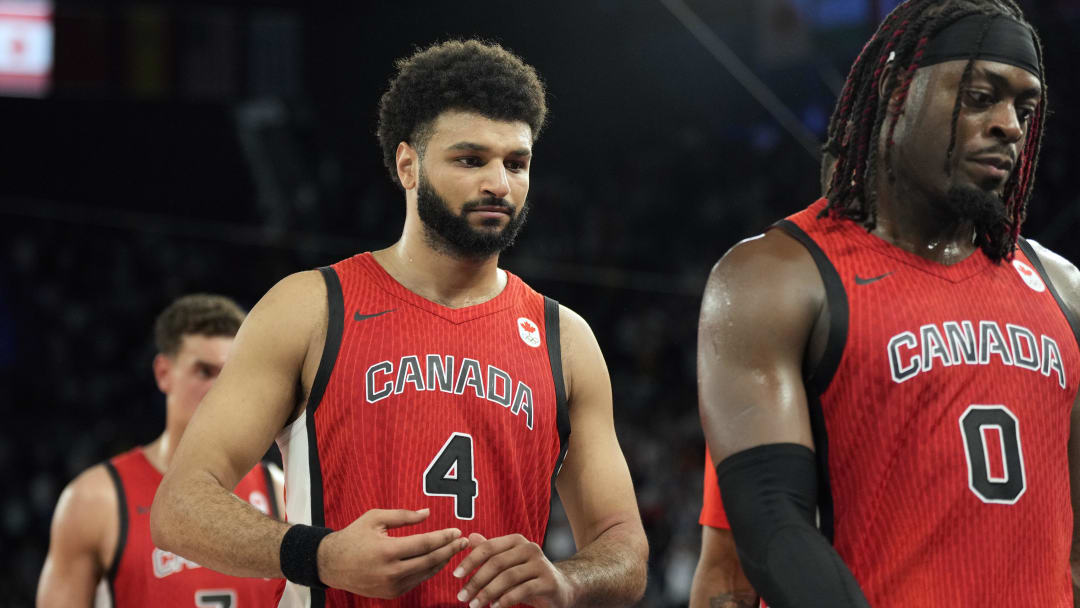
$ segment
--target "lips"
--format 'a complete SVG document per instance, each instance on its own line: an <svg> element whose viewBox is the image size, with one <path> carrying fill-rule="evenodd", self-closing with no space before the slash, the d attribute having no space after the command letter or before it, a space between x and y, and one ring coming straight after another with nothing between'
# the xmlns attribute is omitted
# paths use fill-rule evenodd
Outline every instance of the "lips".
<svg viewBox="0 0 1080 608"><path fill-rule="evenodd" d="M1008 178L1013 167L1013 161L1009 158L1005 156L993 155L981 155L983 156L972 157L967 160L975 165L978 171L985 174L989 177L996 180L1004 180Z"/></svg>
<svg viewBox="0 0 1080 608"><path fill-rule="evenodd" d="M501 206L480 206L469 209L469 212L501 213L507 215L511 215L511 211L509 208Z"/></svg>
<svg viewBox="0 0 1080 608"><path fill-rule="evenodd" d="M1001 170L1007 172L1011 171L1014 162L1008 157L995 155L983 155L970 159L974 162L987 165Z"/></svg>

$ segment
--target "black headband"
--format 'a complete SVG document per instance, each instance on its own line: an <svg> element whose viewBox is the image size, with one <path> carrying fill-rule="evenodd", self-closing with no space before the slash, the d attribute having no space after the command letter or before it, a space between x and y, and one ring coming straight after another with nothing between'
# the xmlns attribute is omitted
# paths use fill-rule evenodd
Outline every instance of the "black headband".
<svg viewBox="0 0 1080 608"><path fill-rule="evenodd" d="M1029 27L1007 16L995 15L973 14L961 18L947 26L933 37L926 45L923 56L919 62L920 68L951 60L976 58L1010 64L1026 70L1041 79L1039 58L1033 33ZM980 46L979 40L988 20L992 20Z"/></svg>

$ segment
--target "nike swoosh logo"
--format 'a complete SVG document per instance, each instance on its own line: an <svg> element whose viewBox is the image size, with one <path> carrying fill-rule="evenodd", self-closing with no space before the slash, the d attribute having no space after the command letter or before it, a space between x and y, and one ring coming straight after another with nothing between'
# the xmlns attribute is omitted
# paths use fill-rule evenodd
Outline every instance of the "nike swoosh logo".
<svg viewBox="0 0 1080 608"><path fill-rule="evenodd" d="M880 280L889 276L893 273L891 271L875 277L867 278L863 278L857 275L855 277L855 283L858 285L866 285Z"/></svg>
<svg viewBox="0 0 1080 608"><path fill-rule="evenodd" d="M354 321L361 321L386 314L394 311L396 309L391 309L383 311L377 313L362 315L358 310L354 314Z"/></svg>

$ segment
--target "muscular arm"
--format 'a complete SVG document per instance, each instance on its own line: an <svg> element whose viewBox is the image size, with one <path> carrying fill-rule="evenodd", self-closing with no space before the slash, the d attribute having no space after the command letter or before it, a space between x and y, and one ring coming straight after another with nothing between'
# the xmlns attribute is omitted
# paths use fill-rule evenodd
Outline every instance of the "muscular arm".
<svg viewBox="0 0 1080 608"><path fill-rule="evenodd" d="M318 271L290 275L269 291L248 315L235 340L227 363L186 429L171 466L157 492L151 514L151 531L155 545L229 575L252 577L281 577L281 543L291 525L268 517L230 492L255 464L293 414L302 409L322 354L327 322L326 283ZM389 537L388 529L419 523L428 517L429 511L370 509L344 528L323 537L313 556L298 555L300 562L317 564L318 582L368 597L391 598L399 596L436 573L468 543L456 528L398 537Z"/></svg>
<svg viewBox="0 0 1080 608"><path fill-rule="evenodd" d="M589 327L579 315L563 307L560 314L563 360L566 371L571 427L570 443L565 462L557 481L557 488L571 526L578 552L570 558L555 565L568 576L575 588L575 604L584 606L629 605L640 599L645 589L648 549L629 472L615 433L610 379L602 353Z"/></svg>
<svg viewBox="0 0 1080 608"><path fill-rule="evenodd" d="M1074 606L1080 608L1080 394L1075 399L1072 408L1068 451L1070 475L1071 479L1070 488L1074 520L1070 560L1072 573ZM1037 254L1055 288L1067 307L1071 310L1075 318L1080 319L1080 272L1073 264L1034 241L1028 240Z"/></svg>
<svg viewBox="0 0 1080 608"><path fill-rule="evenodd" d="M118 532L118 503L115 489L103 465L98 465L86 471L67 486L60 496L51 525L49 550L41 575L37 592L37 608L90 608L93 604L95 588L105 571L115 549Z"/></svg>
<svg viewBox="0 0 1080 608"><path fill-rule="evenodd" d="M739 563L734 541L730 530L708 526L702 526L702 545L699 560L692 584L689 608L756 608L758 604L758 595L743 572Z"/></svg>
<svg viewBox="0 0 1080 608"><path fill-rule="evenodd" d="M813 524L817 485L811 450L813 446L803 375L804 358L824 305L824 285L807 249L778 229L737 245L713 268L704 293L698 334L698 373L699 407L706 439L718 469L721 491L741 562L750 581L773 608L803 605L810 600L832 606L867 606L847 566Z"/></svg>
<svg viewBox="0 0 1080 608"><path fill-rule="evenodd" d="M714 466L733 454L762 444L793 443L812 448L813 444L803 377L803 355L824 300L824 287L809 254L798 242L774 230L765 235L738 244L712 269L703 297L698 336L698 373L699 409L707 442L714 460Z"/></svg>
<svg viewBox="0 0 1080 608"><path fill-rule="evenodd" d="M266 516L231 492L240 479L256 464L292 414L300 397L297 390L315 331L325 326L325 284L316 271L289 276L269 291L249 314L236 337L229 359L210 392L204 398L180 442L172 464L157 491L151 513L151 531L155 545L226 574L250 577L281 577L278 548L289 525Z"/></svg>

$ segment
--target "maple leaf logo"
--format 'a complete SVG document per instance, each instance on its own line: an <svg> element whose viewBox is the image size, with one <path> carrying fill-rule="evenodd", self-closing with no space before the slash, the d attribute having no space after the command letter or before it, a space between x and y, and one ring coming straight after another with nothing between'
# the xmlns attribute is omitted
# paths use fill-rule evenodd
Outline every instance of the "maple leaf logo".
<svg viewBox="0 0 1080 608"><path fill-rule="evenodd" d="M530 334L536 331L537 329L533 324L528 321L524 320L520 324L521 329Z"/></svg>
<svg viewBox="0 0 1080 608"><path fill-rule="evenodd" d="M1023 274L1026 276L1031 276L1034 272L1029 268L1025 266L1017 266L1018 270Z"/></svg>

